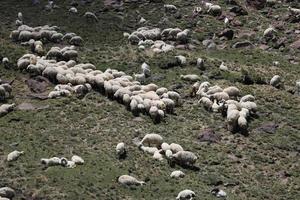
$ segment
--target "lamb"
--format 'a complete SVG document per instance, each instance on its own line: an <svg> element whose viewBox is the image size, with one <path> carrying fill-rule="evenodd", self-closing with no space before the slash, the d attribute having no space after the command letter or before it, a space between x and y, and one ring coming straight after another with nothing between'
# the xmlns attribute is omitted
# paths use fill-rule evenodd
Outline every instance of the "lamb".
<svg viewBox="0 0 300 200"><path fill-rule="evenodd" d="M197 157L195 154L189 151L178 151L178 152L174 154L171 156L171 160L176 162L178 164L184 166L190 166L194 165L194 164L198 158Z"/></svg>
<svg viewBox="0 0 300 200"><path fill-rule="evenodd" d="M177 7L175 5L165 4L164 7L166 12L170 12L173 13L177 11Z"/></svg>
<svg viewBox="0 0 300 200"><path fill-rule="evenodd" d="M125 143L121 142L122 143L118 143L116 147L116 153L119 159L122 158L126 157L126 152Z"/></svg>
<svg viewBox="0 0 300 200"><path fill-rule="evenodd" d="M0 117L5 115L12 111L13 111L13 110L15 106L14 102L13 104L4 104L0 106Z"/></svg>
<svg viewBox="0 0 300 200"><path fill-rule="evenodd" d="M3 198L5 200L6 198L9 199L13 199L15 195L15 192L12 188L8 187L1 187L0 190L0 199Z"/></svg>
<svg viewBox="0 0 300 200"><path fill-rule="evenodd" d="M71 159L71 161L75 163L76 164L80 165L84 164L85 161L79 156L75 155L73 155Z"/></svg>
<svg viewBox="0 0 300 200"><path fill-rule="evenodd" d="M8 154L7 159L8 163L9 162L17 160L20 156L24 154L24 151L18 151L16 150Z"/></svg>
<svg viewBox="0 0 300 200"><path fill-rule="evenodd" d="M191 190L188 189L181 191L176 198L176 200L192 200L194 196L195 197L196 196L194 192Z"/></svg>
<svg viewBox="0 0 300 200"><path fill-rule="evenodd" d="M74 13L74 14L78 12L77 8L75 7L71 7L69 10L70 13Z"/></svg>
<svg viewBox="0 0 300 200"><path fill-rule="evenodd" d="M123 175L119 177L117 178L119 179L117 179L120 184L126 186L133 186L133 185L137 186L141 185L141 186L145 184L145 182L141 181L139 181L134 177L127 175Z"/></svg>
<svg viewBox="0 0 300 200"><path fill-rule="evenodd" d="M183 178L185 175L186 174L179 170L175 170L177 171L173 171L170 176L172 178Z"/></svg>
<svg viewBox="0 0 300 200"><path fill-rule="evenodd" d="M270 85L276 88L279 88L281 86L282 82L281 77L279 75L275 75L270 81Z"/></svg>
<svg viewBox="0 0 300 200"><path fill-rule="evenodd" d="M98 21L98 19L96 15L94 13L90 12L86 12L84 15L84 16L88 21L89 19L93 21Z"/></svg>
<svg viewBox="0 0 300 200"><path fill-rule="evenodd" d="M145 145L146 143L149 147L150 146L160 147L163 142L163 140L162 136L158 135L160 134L155 134L154 133L150 134L146 134L142 140L141 140L140 144Z"/></svg>

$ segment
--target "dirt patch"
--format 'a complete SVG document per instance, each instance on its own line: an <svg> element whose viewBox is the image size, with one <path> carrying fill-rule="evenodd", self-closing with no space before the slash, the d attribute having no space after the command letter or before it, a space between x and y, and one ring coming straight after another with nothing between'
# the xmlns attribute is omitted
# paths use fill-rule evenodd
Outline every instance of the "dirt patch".
<svg viewBox="0 0 300 200"><path fill-rule="evenodd" d="M42 93L46 91L48 86L52 85L51 84L50 81L46 78L41 76L38 76L31 78L25 81L25 82L31 91L35 93Z"/></svg>

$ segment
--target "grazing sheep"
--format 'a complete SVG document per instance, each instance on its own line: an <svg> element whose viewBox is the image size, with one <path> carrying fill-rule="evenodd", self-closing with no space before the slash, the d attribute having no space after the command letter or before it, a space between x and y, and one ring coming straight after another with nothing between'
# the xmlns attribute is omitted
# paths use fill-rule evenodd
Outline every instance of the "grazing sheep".
<svg viewBox="0 0 300 200"><path fill-rule="evenodd" d="M5 68L9 68L9 59L7 57L3 57L2 62Z"/></svg>
<svg viewBox="0 0 300 200"><path fill-rule="evenodd" d="M61 159L57 157L53 157L48 159L44 158L41 159L41 163L47 166L47 167L52 166L62 165L61 164Z"/></svg>
<svg viewBox="0 0 300 200"><path fill-rule="evenodd" d="M134 74L134 78L135 80L140 82L141 83L145 83L146 79L146 77L144 73L140 73L142 74Z"/></svg>
<svg viewBox="0 0 300 200"><path fill-rule="evenodd" d="M231 86L226 88L222 91L225 92L231 97L236 97L240 95L240 91L237 87Z"/></svg>
<svg viewBox="0 0 300 200"><path fill-rule="evenodd" d="M197 68L199 68L201 70L205 70L204 61L204 59L200 58L198 58L196 64Z"/></svg>
<svg viewBox="0 0 300 200"><path fill-rule="evenodd" d="M273 37L275 33L276 33L278 32L274 29L275 28L271 26L265 30L263 34L263 37Z"/></svg>
<svg viewBox="0 0 300 200"><path fill-rule="evenodd" d="M83 39L79 36L73 36L69 41L70 44L73 45L77 46L81 46L83 42Z"/></svg>
<svg viewBox="0 0 300 200"><path fill-rule="evenodd" d="M74 14L78 13L78 11L76 7L71 7L69 10L70 13L74 13Z"/></svg>
<svg viewBox="0 0 300 200"><path fill-rule="evenodd" d="M210 99L204 96L202 97L201 98L198 102L198 103L202 103L205 109L210 110L212 109L213 103Z"/></svg>
<svg viewBox="0 0 300 200"><path fill-rule="evenodd" d="M135 178L131 176L127 175L123 175L119 177L118 177L117 181L118 179L118 181L121 185L130 186L134 185L137 186L141 185L141 186L145 184L145 182L141 181L139 181Z"/></svg>
<svg viewBox="0 0 300 200"><path fill-rule="evenodd" d="M162 136L158 135L160 134L155 134L154 133L150 134L146 134L142 140L141 140L140 144L145 145L146 143L149 147L150 146L160 147L163 142L163 140Z"/></svg>
<svg viewBox="0 0 300 200"><path fill-rule="evenodd" d="M170 149L172 152L174 154L180 151L183 151L183 149L181 145L175 143L171 143L170 145Z"/></svg>
<svg viewBox="0 0 300 200"><path fill-rule="evenodd" d="M72 161L76 164L80 165L84 164L84 160L79 156L75 155L73 155L71 159L71 161Z"/></svg>
<svg viewBox="0 0 300 200"><path fill-rule="evenodd" d="M190 166L194 165L194 164L198 158L197 157L195 154L189 151L178 151L178 152L172 155L171 158L174 161L180 165L186 166Z"/></svg>
<svg viewBox="0 0 300 200"><path fill-rule="evenodd" d="M4 104L0 106L0 117L5 115L12 111L13 111L13 110L15 106L14 102L13 104Z"/></svg>
<svg viewBox="0 0 300 200"><path fill-rule="evenodd" d="M242 102L240 103L242 108L245 108L249 110L250 112L255 113L257 111L257 107L256 103L248 101L246 102Z"/></svg>
<svg viewBox="0 0 300 200"><path fill-rule="evenodd" d="M24 151L18 151L16 150L8 154L7 159L8 162L14 161L18 159L23 153L24 155Z"/></svg>
<svg viewBox="0 0 300 200"><path fill-rule="evenodd" d="M118 143L116 147L116 153L119 159L122 158L124 158L126 156L126 152L125 143L121 142L122 143Z"/></svg>
<svg viewBox="0 0 300 200"><path fill-rule="evenodd" d="M183 66L187 64L187 60L185 56L179 55L177 56L175 56L175 57L180 65Z"/></svg>
<svg viewBox="0 0 300 200"><path fill-rule="evenodd" d="M8 187L1 187L0 190L0 198L4 198L13 199L14 195L15 197L15 192L12 188Z"/></svg>
<svg viewBox="0 0 300 200"><path fill-rule="evenodd" d="M158 109L158 107L156 106L151 106L149 112L150 117L152 118L155 123L157 123L161 121L164 117L164 113L163 110Z"/></svg>
<svg viewBox="0 0 300 200"><path fill-rule="evenodd" d="M192 200L194 196L195 197L196 196L194 192L191 190L188 189L181 191L176 198L176 200Z"/></svg>
<svg viewBox="0 0 300 200"><path fill-rule="evenodd" d="M142 73L144 74L146 78L150 77L151 76L151 72L150 67L147 63L144 62L141 66Z"/></svg>
<svg viewBox="0 0 300 200"><path fill-rule="evenodd" d="M289 6L288 9L292 15L297 16L295 15L300 15L300 9L296 8L293 8Z"/></svg>
<svg viewBox="0 0 300 200"><path fill-rule="evenodd" d="M275 75L270 81L270 85L276 88L279 88L281 85L282 81L280 76L279 75Z"/></svg>
<svg viewBox="0 0 300 200"><path fill-rule="evenodd" d="M207 13L209 13L213 15L221 15L222 11L222 8L218 5L210 5L208 10Z"/></svg>
<svg viewBox="0 0 300 200"><path fill-rule="evenodd" d="M172 157L173 154L171 150L166 150L165 153L165 155L169 160L173 158Z"/></svg>
<svg viewBox="0 0 300 200"><path fill-rule="evenodd" d="M158 149L157 147L148 147L141 145L140 144L139 149L146 153L153 155L154 155L155 152L159 150Z"/></svg>
<svg viewBox="0 0 300 200"><path fill-rule="evenodd" d="M176 39L177 41L184 44L188 42L189 38L190 31L189 29L185 29L185 30L178 33L177 32Z"/></svg>
<svg viewBox="0 0 300 200"><path fill-rule="evenodd" d="M172 178L183 178L185 175L186 174L179 170L175 171L173 171L170 176Z"/></svg>
<svg viewBox="0 0 300 200"><path fill-rule="evenodd" d="M224 71L228 71L228 67L226 66L224 62L223 61L219 67L220 70Z"/></svg>
<svg viewBox="0 0 300 200"><path fill-rule="evenodd" d="M249 94L244 96L240 99L240 102L254 101L255 101L255 97L252 95Z"/></svg>
<svg viewBox="0 0 300 200"><path fill-rule="evenodd" d="M213 98L219 101L224 100L225 100L225 101L230 99L229 95L227 94L229 93L223 92L217 92L213 94Z"/></svg>
<svg viewBox="0 0 300 200"><path fill-rule="evenodd" d="M96 15L94 13L90 12L86 12L84 15L84 16L87 20L98 21L98 19Z"/></svg>
<svg viewBox="0 0 300 200"><path fill-rule="evenodd" d="M165 12L169 12L173 13L177 11L177 7L174 5L166 4L164 5L165 11Z"/></svg>
<svg viewBox="0 0 300 200"><path fill-rule="evenodd" d="M19 11L17 16L20 21L23 21L23 14L20 12Z"/></svg>

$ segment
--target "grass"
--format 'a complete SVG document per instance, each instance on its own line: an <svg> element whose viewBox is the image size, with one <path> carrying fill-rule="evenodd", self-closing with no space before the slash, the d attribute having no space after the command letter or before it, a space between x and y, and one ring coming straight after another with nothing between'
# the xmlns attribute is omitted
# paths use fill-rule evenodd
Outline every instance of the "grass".
<svg viewBox="0 0 300 200"><path fill-rule="evenodd" d="M14 28L14 21L18 10L22 11L27 24L34 26L47 24L60 26L62 32L74 32L83 37L86 43L80 50L80 62L93 62L99 69L116 68L130 74L138 71L143 61L150 63L157 85L170 87L181 83L183 87L177 90L184 96L183 106L176 108L176 115L170 115L160 124L154 125L147 115L137 119L120 104L94 92L81 99L75 97L41 101L26 96L31 93L24 82L29 76L14 69L8 70L0 67L1 79L14 80L14 98L8 101L19 103L26 102L40 107L48 105L48 108L27 111L17 110L0 119L0 186L9 186L17 190L16 199L156 199L166 200L174 199L179 191L189 188L195 191L198 199L216 199L209 192L215 185L224 188L230 199L299 199L299 143L300 99L283 90L278 90L266 85L244 85L237 81L245 69L256 76L268 79L277 73L283 76L287 85L293 85L299 76L299 67L288 62L289 53L274 51L266 52L258 50L239 50L229 49L214 51L206 51L201 45L194 51L177 50L167 55L153 55L148 52L138 52L136 46L130 46L122 36L123 31L131 32L139 27L136 23L139 19L136 9L154 26L164 14L161 3L137 4L125 4L123 15L111 10L100 12L103 8L103 3L98 1L88 6L79 6L80 15L71 17L66 11L69 5L65 2L60 4L61 8L49 13L41 11L41 7L33 7L27 2L16 0L2 0L0 7L0 46L0 57L8 56L13 63L29 49L10 41L9 34ZM179 80L180 74L194 73L199 75L213 75L218 72L218 67L222 60L232 69L232 73L221 74L221 79L216 79L212 76L211 83L223 86L235 85L240 88L243 94L252 93L257 99L259 117L250 123L250 132L248 137L228 132L223 117L217 114L210 113L196 103L195 99L187 97L190 84ZM160 133L168 143L179 143L187 150L194 151L199 158L197 163L200 171L193 171L179 167L171 168L166 161L160 163L139 151L132 143L132 138L141 137L148 133ZM83 157L87 163L74 169L55 167L44 169L39 160L44 157L63 156L70 158L74 153ZM201 57L205 58L208 68L204 71L200 71L191 63L184 67L177 67L163 70L159 65L180 54L187 56L189 62ZM222 30L221 24L216 18L205 16L195 28L203 28L202 32L192 37L205 38L214 32ZM179 20L169 15L170 23L181 28L189 27L193 22L187 21L185 15L189 14L195 3L190 1L178 1L172 2L181 8L183 18ZM116 184L116 177L123 174L129 174L147 181L146 187L126 188ZM213 128L222 139L218 144L199 143L197 137L203 129L208 127ZM122 161L116 159L114 148L120 140L128 145L128 158ZM256 128L270 121L276 122L279 126L275 134L260 133ZM87 10L97 12L100 19L98 23L88 24L81 16ZM16 162L10 163L5 162L6 155L17 148L26 152ZM168 176L175 169L183 170L187 175L183 180L173 180ZM258 15L264 28L271 20L261 14L254 12L247 17L254 19ZM280 67L271 67L274 60L280 60ZM287 173L286 180L279 175L283 170ZM251 29L254 25L250 23L242 28ZM49 49L54 44L46 44ZM239 40L235 38L232 43Z"/></svg>

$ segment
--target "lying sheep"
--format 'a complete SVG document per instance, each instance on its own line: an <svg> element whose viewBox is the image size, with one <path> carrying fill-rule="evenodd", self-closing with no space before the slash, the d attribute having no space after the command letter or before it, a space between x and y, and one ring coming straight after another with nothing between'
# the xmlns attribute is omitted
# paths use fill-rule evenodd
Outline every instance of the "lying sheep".
<svg viewBox="0 0 300 200"><path fill-rule="evenodd" d="M24 154L24 151L18 151L16 150L8 154L7 159L8 163L9 162L17 160L20 156Z"/></svg>
<svg viewBox="0 0 300 200"><path fill-rule="evenodd" d="M176 153L171 156L171 160L180 165L187 166L193 166L197 159L198 159L196 155L193 153L189 151L180 151Z"/></svg>
<svg viewBox="0 0 300 200"><path fill-rule="evenodd" d="M121 142L122 143L118 143L116 147L116 153L119 159L122 158L126 157L126 152L125 143Z"/></svg>
<svg viewBox="0 0 300 200"><path fill-rule="evenodd" d="M98 19L96 15L94 13L90 12L86 12L84 15L84 17L88 20L94 21L98 21Z"/></svg>
<svg viewBox="0 0 300 200"><path fill-rule="evenodd" d="M165 11L166 12L168 12L173 13L177 11L177 7L174 5L166 4L164 5Z"/></svg>
<svg viewBox="0 0 300 200"><path fill-rule="evenodd" d="M48 159L44 158L41 159L41 163L47 166L47 167L52 166L62 165L61 164L61 159L57 157L53 157Z"/></svg>
<svg viewBox="0 0 300 200"><path fill-rule="evenodd" d="M8 68L9 66L9 59L7 57L3 57L2 62L5 68Z"/></svg>
<svg viewBox="0 0 300 200"><path fill-rule="evenodd" d="M133 185L137 186L141 185L141 186L145 184L145 182L141 181L139 181L135 178L131 176L127 175L123 175L119 177L117 178L119 179L117 179L120 184L126 186L133 186Z"/></svg>
<svg viewBox="0 0 300 200"><path fill-rule="evenodd" d="M8 187L1 187L0 190L0 198L14 199L12 198L14 198L16 193L15 192L12 188Z"/></svg>
<svg viewBox="0 0 300 200"><path fill-rule="evenodd" d="M1 117L7 114L12 111L13 111L13 110L15 106L14 102L13 104L4 104L0 106L0 117Z"/></svg>
<svg viewBox="0 0 300 200"><path fill-rule="evenodd" d="M179 170L175 171L173 171L170 176L172 178L183 178L185 175L186 174Z"/></svg>
<svg viewBox="0 0 300 200"><path fill-rule="evenodd" d="M198 75L194 74L190 74L186 75L182 75L179 77L183 80L188 81L195 82L200 80L200 77Z"/></svg>
<svg viewBox="0 0 300 200"><path fill-rule="evenodd" d="M280 76L279 75L275 75L270 81L270 85L276 88L279 88L282 84L282 80Z"/></svg>
<svg viewBox="0 0 300 200"><path fill-rule="evenodd" d="M196 196L194 192L191 190L188 189L181 191L176 198L176 200L191 200Z"/></svg>
<svg viewBox="0 0 300 200"><path fill-rule="evenodd" d="M75 155L73 155L71 159L71 161L75 163L76 164L80 165L84 164L85 161L79 156Z"/></svg>

